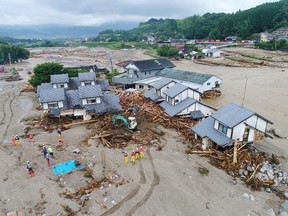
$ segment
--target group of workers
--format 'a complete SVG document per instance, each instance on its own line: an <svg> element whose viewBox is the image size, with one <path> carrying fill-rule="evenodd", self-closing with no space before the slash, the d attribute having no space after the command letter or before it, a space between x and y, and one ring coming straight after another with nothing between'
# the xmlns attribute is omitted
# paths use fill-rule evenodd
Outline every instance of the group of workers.
<svg viewBox="0 0 288 216"><path fill-rule="evenodd" d="M142 146L138 149L137 147L136 150L132 150L131 155L130 162L135 163L135 161L141 158L144 158L144 150ZM129 163L128 153L125 150L124 155L124 162L125 164Z"/></svg>
<svg viewBox="0 0 288 216"><path fill-rule="evenodd" d="M54 155L52 147L49 145L47 149L44 143L42 146L42 151L43 155L46 160L48 168L49 166L50 168L50 157L53 157ZM28 169L28 173L32 178L34 175L34 171L32 165L30 161L27 161L26 166L27 171ZM11 140L13 145L19 146L20 144L20 139L18 135L14 136L13 134ZM59 143L61 145L63 144L62 135L61 131L58 127L57 131ZM35 142L34 135L30 133L29 136L29 142Z"/></svg>

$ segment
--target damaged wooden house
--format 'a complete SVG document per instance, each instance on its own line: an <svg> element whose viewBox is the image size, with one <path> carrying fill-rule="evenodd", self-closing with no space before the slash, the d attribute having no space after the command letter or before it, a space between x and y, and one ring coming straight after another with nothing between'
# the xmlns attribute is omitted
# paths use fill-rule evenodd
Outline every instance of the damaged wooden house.
<svg viewBox="0 0 288 216"><path fill-rule="evenodd" d="M201 93L189 87L179 83L171 79L167 78L163 78L152 85L151 84L152 88L144 93L145 97L150 99L155 102L161 102L160 105L168 115L172 117L177 115L178 116L188 116L194 119L200 119L210 115L217 110L214 108L200 101L200 97Z"/></svg>
<svg viewBox="0 0 288 216"><path fill-rule="evenodd" d="M252 143L256 140L259 135L264 135L266 132L268 124L273 124L273 123L260 115L241 106L237 105L233 103L231 103L220 109L191 128L192 132L195 133L195 138L201 137L202 149L209 148L213 146L224 148L233 144L237 140L243 143Z"/></svg>
<svg viewBox="0 0 288 216"><path fill-rule="evenodd" d="M79 73L77 77L68 78L68 74L63 74L51 75L51 83L43 83L37 87L37 96L43 110L51 115L51 116L56 117L68 115L73 116L79 116L83 118L83 120L88 120L95 116L97 116L106 113L117 113L122 111L119 97L113 94L109 90L110 88L108 80L96 78L95 72L87 72L83 73Z"/></svg>

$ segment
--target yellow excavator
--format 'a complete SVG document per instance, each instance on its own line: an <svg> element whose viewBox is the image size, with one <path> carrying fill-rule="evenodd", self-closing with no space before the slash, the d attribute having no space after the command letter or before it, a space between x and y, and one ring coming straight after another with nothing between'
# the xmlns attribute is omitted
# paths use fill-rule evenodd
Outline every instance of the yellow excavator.
<svg viewBox="0 0 288 216"><path fill-rule="evenodd" d="M137 128L137 122L135 117L128 117L128 119L130 122L129 124L125 117L118 115L114 115L112 118L112 123L115 127L117 123L117 120L121 120L128 129L132 130L136 130Z"/></svg>

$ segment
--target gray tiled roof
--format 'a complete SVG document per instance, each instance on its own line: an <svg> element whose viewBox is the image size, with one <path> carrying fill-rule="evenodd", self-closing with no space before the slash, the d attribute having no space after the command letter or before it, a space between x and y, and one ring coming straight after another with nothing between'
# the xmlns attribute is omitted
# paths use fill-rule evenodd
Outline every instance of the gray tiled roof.
<svg viewBox="0 0 288 216"><path fill-rule="evenodd" d="M54 74L56 75L51 75L51 82L52 84L63 83L69 83L69 79L68 74Z"/></svg>
<svg viewBox="0 0 288 216"><path fill-rule="evenodd" d="M151 85L153 87L156 89L160 89L166 85L167 85L172 82L173 82L173 80L169 78L163 77L162 79L158 81ZM175 80L174 82L176 83Z"/></svg>
<svg viewBox="0 0 288 216"><path fill-rule="evenodd" d="M171 62L169 60L163 59L149 59L151 60L146 60L134 61L130 63L133 64L141 71L145 71L160 70L164 68L172 68L176 66Z"/></svg>
<svg viewBox="0 0 288 216"><path fill-rule="evenodd" d="M212 75L199 73L194 72L184 71L170 68L166 68L156 73L156 76L165 77L177 80L185 81L195 83L202 84L204 83L212 77Z"/></svg>
<svg viewBox="0 0 288 216"><path fill-rule="evenodd" d="M102 91L100 85L91 85L89 86L80 86L78 87L79 93L79 98L91 98L96 97L103 96L102 93Z"/></svg>
<svg viewBox="0 0 288 216"><path fill-rule="evenodd" d="M40 97L40 92L44 89L49 89L53 88L52 84L50 83L41 83L41 85L38 85L37 88L37 92L36 97L40 98L38 97Z"/></svg>
<svg viewBox="0 0 288 216"><path fill-rule="evenodd" d="M168 103L165 101L167 103L162 102L160 105L168 115L172 117L176 115L193 104L198 101L192 98L187 98L175 105L172 105Z"/></svg>
<svg viewBox="0 0 288 216"><path fill-rule="evenodd" d="M74 90L78 89L78 86L80 86L80 82L78 77L72 77L70 78L69 79L69 90Z"/></svg>
<svg viewBox="0 0 288 216"><path fill-rule="evenodd" d="M233 103L231 103L220 109L216 112L211 115L214 119L216 119L223 124L231 128L232 128L237 125L241 122L244 121L256 113L245 108L240 106Z"/></svg>
<svg viewBox="0 0 288 216"><path fill-rule="evenodd" d="M144 97L148 98L155 102L156 101L162 97L160 96L155 93L154 93L152 89L149 90L145 91L144 93Z"/></svg>
<svg viewBox="0 0 288 216"><path fill-rule="evenodd" d="M97 78L95 83L100 85L102 90L104 91L108 91L110 89L110 85L108 80L104 79L101 79Z"/></svg>
<svg viewBox="0 0 288 216"><path fill-rule="evenodd" d="M67 103L68 108L72 109L73 108L77 106L80 106L81 105L81 101L79 97L79 93L78 90L70 90L66 92L68 104Z"/></svg>
<svg viewBox="0 0 288 216"><path fill-rule="evenodd" d="M179 83L176 84L165 91L163 93L168 96L172 98L173 98L184 91L185 90L189 88L189 87L186 86Z"/></svg>
<svg viewBox="0 0 288 216"><path fill-rule="evenodd" d="M64 88L53 88L49 89L45 89L41 90L40 95L40 102L42 103L55 102L60 101L64 101L65 99L65 92Z"/></svg>
<svg viewBox="0 0 288 216"><path fill-rule="evenodd" d="M96 76L95 72L82 72L84 73L79 73L78 75L80 82L83 81L94 81L96 80Z"/></svg>
<svg viewBox="0 0 288 216"><path fill-rule="evenodd" d="M232 143L234 141L219 131L214 128L214 122L215 120L210 116L198 123L190 129L194 132L199 136L202 138L207 137L217 144L218 145L222 147L224 147Z"/></svg>

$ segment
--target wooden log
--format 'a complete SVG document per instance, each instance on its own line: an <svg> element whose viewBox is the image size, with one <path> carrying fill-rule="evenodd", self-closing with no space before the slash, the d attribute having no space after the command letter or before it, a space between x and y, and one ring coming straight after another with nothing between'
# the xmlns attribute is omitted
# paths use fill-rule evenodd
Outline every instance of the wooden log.
<svg viewBox="0 0 288 216"><path fill-rule="evenodd" d="M86 124L93 123L99 121L98 119L93 119L95 120L90 120L86 121L76 122L64 125L63 126L63 127L68 128L71 126L78 125Z"/></svg>
<svg viewBox="0 0 288 216"><path fill-rule="evenodd" d="M91 139L96 139L106 137L112 136L114 134L104 134L100 135L96 135L90 138Z"/></svg>
<svg viewBox="0 0 288 216"><path fill-rule="evenodd" d="M260 165L261 164L258 164L254 171L251 175L246 181L247 182L249 182L256 173Z"/></svg>
<svg viewBox="0 0 288 216"><path fill-rule="evenodd" d="M237 154L238 146L237 148L238 144L238 140L237 139L234 143L234 147L233 158L233 164L236 164L237 162Z"/></svg>
<svg viewBox="0 0 288 216"><path fill-rule="evenodd" d="M97 203L102 207L106 209L107 209L107 206L106 205L95 198L96 203Z"/></svg>

